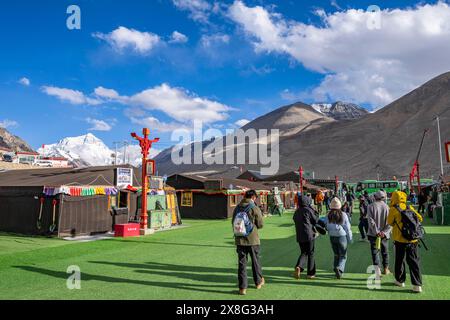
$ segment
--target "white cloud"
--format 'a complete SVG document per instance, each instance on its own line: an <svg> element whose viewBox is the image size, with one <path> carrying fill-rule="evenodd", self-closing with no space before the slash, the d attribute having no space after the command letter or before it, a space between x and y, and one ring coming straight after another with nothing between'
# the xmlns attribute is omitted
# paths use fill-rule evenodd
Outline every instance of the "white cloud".
<svg viewBox="0 0 450 320"><path fill-rule="evenodd" d="M201 39L200 40L201 45L205 48L208 48L217 45L224 44L228 44L230 41L230 36L226 34L213 34L211 35L202 35Z"/></svg>
<svg viewBox="0 0 450 320"><path fill-rule="evenodd" d="M107 34L102 33L98 32L93 34L94 37L105 41L113 48L118 52L122 52L126 49L130 49L137 53L142 54L147 54L153 50L161 41L160 37L153 33L147 32L143 32L133 29L129 29L125 27L121 26Z"/></svg>
<svg viewBox="0 0 450 320"><path fill-rule="evenodd" d="M250 120L245 119L241 119L237 121L236 120L235 125L236 125L241 128L242 127L251 122L250 121Z"/></svg>
<svg viewBox="0 0 450 320"><path fill-rule="evenodd" d="M131 115L131 116L126 113L126 114L130 119L132 123L140 125L146 127L150 128L159 132L171 132L177 130L183 129L192 130L192 128L188 128L188 127L182 124L175 122L162 122L158 119L154 117L150 116L146 117L138 118Z"/></svg>
<svg viewBox="0 0 450 320"><path fill-rule="evenodd" d="M95 98L91 98L83 94L81 91L64 88L62 88L51 86L43 86L42 91L48 95L57 97L60 101L68 102L75 105L80 105L84 104L91 105L98 105L103 102Z"/></svg>
<svg viewBox="0 0 450 320"><path fill-rule="evenodd" d="M26 86L30 86L31 82L28 78L24 77L22 78L17 82L20 84Z"/></svg>
<svg viewBox="0 0 450 320"><path fill-rule="evenodd" d="M0 121L0 128L8 129L9 128L17 127L19 125L17 121L6 119Z"/></svg>
<svg viewBox="0 0 450 320"><path fill-rule="evenodd" d="M225 120L229 117L227 113L231 108L221 103L197 96L182 88L174 88L169 85L165 84L148 89L129 97L129 103L143 107L149 110L158 110L163 112L175 120L182 122L191 122L196 119L205 123L211 123Z"/></svg>
<svg viewBox="0 0 450 320"><path fill-rule="evenodd" d="M112 125L102 120L94 119L90 118L86 118L86 122L91 125L93 126L87 130L91 131L109 131L112 129Z"/></svg>
<svg viewBox="0 0 450 320"><path fill-rule="evenodd" d="M189 12L189 17L195 21L203 23L209 23L209 18L211 11L214 11L217 6L211 5L208 1L204 0L172 0L173 4L180 10L187 11Z"/></svg>
<svg viewBox="0 0 450 320"><path fill-rule="evenodd" d="M112 99L119 99L120 97L117 91L112 89L107 89L103 87L99 86L101 87L97 87L94 91L95 95L101 98Z"/></svg>
<svg viewBox="0 0 450 320"><path fill-rule="evenodd" d="M174 31L171 36L169 43L187 43L189 39L187 36L177 31Z"/></svg>
<svg viewBox="0 0 450 320"><path fill-rule="evenodd" d="M318 87L308 92L311 97L320 100L327 98L331 100L347 100L379 106L390 102L437 75L450 70L450 7L445 3L427 4L405 9L386 9L381 11L381 29L367 28L367 22L374 18L373 13L363 10L351 9L330 14L322 13L323 25L318 26L285 19L281 15L261 6L249 7L241 1L237 0L229 7L228 16L242 27L251 40L257 52L285 54L299 62L310 70L324 74L324 79Z"/></svg>
<svg viewBox="0 0 450 320"><path fill-rule="evenodd" d="M148 123L152 123L162 131L171 131L175 128L179 128L186 125L191 125L194 120L201 121L205 124L209 124L226 120L229 116L228 113L234 109L224 104L202 97L196 95L183 88L172 87L168 84L165 83L142 91L130 96L122 96L116 90L102 87L97 87L92 95L93 99L82 92L70 89L53 87L43 87L43 91L49 95L54 96L61 100L75 105L88 104L102 104L110 102L116 102L131 107L124 112L126 116L135 122L139 119L144 119ZM162 122L152 116L148 118L146 112L155 110L162 112L176 121L168 123Z"/></svg>

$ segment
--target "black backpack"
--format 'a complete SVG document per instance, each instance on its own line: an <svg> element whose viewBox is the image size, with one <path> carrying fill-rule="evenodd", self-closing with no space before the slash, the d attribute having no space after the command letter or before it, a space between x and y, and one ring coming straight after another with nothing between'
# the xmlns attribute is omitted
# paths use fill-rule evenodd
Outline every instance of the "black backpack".
<svg viewBox="0 0 450 320"><path fill-rule="evenodd" d="M424 238L425 231L417 216L415 212L413 212L408 206L405 210L401 210L398 204L394 206L401 214L401 220L403 225L401 229L397 222L396 225L400 230L403 237L409 241L420 240L426 249L428 249L423 241L423 236Z"/></svg>

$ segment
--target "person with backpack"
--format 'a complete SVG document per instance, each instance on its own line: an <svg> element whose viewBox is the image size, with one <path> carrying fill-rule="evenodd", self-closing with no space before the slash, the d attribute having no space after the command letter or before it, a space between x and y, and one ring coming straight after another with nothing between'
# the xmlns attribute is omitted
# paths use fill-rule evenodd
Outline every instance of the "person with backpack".
<svg viewBox="0 0 450 320"><path fill-rule="evenodd" d="M365 242L367 241L366 236L368 231L368 227L367 210L369 204L367 198L363 196L361 196L359 200L360 200L360 206L359 204L360 214L360 218L358 226L360 233L361 237L359 241Z"/></svg>
<svg viewBox="0 0 450 320"><path fill-rule="evenodd" d="M324 220L326 224L326 228L329 234L332 248L334 255L334 263L333 265L335 274L337 279L341 279L344 273L347 256L347 250L348 246L352 241L352 234L350 222L346 214L341 209L341 201L336 197L332 199L330 206L330 210L327 216Z"/></svg>
<svg viewBox="0 0 450 320"><path fill-rule="evenodd" d="M418 249L418 243L423 236L423 230L421 224L423 220L422 216L411 206L407 206L407 195L403 192L399 191L395 191L392 195L387 223L392 226L392 236L394 241L395 253L395 280L394 284L400 287L405 287L406 274L405 257L409 268L413 292L419 293L422 292L422 278L420 266L420 259Z"/></svg>
<svg viewBox="0 0 450 320"><path fill-rule="evenodd" d="M261 211L255 203L257 198L257 194L255 190L250 190L245 193L244 198L234 210L232 221L235 239L235 243L237 247L238 261L238 271L239 293L241 295L245 295L248 287L247 268L247 259L249 254L251 258L252 264L253 279L256 285L256 289L260 289L265 284L265 280L262 274L262 268L260 262L260 240L258 230L259 229L263 228L263 216Z"/></svg>
<svg viewBox="0 0 450 320"><path fill-rule="evenodd" d="M298 207L294 214L293 219L295 224L297 241L300 247L301 254L298 259L295 269L294 276L296 279L300 279L301 274L305 269L306 264L307 266L307 279L314 279L316 274L316 267L314 255L316 232L315 227L319 219L319 215L312 206L312 202L310 198L302 195L299 199Z"/></svg>
<svg viewBox="0 0 450 320"><path fill-rule="evenodd" d="M381 262L383 266L383 274L386 275L390 274L389 265L389 261L388 244L391 231L391 226L387 222L389 212L389 208L385 202L387 195L384 191L379 191L374 194L375 202L369 205L367 209L368 227L368 231L367 233L370 244L373 264L376 268L376 274L381 276ZM381 254L382 262L380 259L380 253Z"/></svg>

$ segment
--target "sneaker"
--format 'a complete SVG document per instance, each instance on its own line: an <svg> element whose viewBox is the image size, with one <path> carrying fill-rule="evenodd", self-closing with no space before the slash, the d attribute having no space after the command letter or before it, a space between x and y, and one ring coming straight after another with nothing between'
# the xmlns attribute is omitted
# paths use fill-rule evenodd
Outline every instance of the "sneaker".
<svg viewBox="0 0 450 320"><path fill-rule="evenodd" d="M261 289L264 284L265 286L265 280L266 279L262 278L260 284L259 283L256 287L257 290Z"/></svg>
<svg viewBox="0 0 450 320"><path fill-rule="evenodd" d="M413 292L418 293L422 293L422 287L420 286L413 286L412 289Z"/></svg>
<svg viewBox="0 0 450 320"><path fill-rule="evenodd" d="M391 273L391 272L388 267L385 267L383 273L383 275L390 275Z"/></svg>
<svg viewBox="0 0 450 320"><path fill-rule="evenodd" d="M336 267L334 271L335 271L336 278L339 280L342 278L342 272L337 268Z"/></svg>
<svg viewBox="0 0 450 320"><path fill-rule="evenodd" d="M381 272L381 268L377 266L375 269L375 274L378 280L379 279L380 279L382 274Z"/></svg>
<svg viewBox="0 0 450 320"><path fill-rule="evenodd" d="M317 278L316 277L315 275L309 275L308 274L307 279L311 279L310 280Z"/></svg>
<svg viewBox="0 0 450 320"><path fill-rule="evenodd" d="M368 241L364 238L361 238L360 237L359 242L365 242Z"/></svg>
<svg viewBox="0 0 450 320"><path fill-rule="evenodd" d="M402 283L396 280L394 281L394 285L395 285L399 287L403 287L401 288L405 287L405 283Z"/></svg>
<svg viewBox="0 0 450 320"><path fill-rule="evenodd" d="M301 270L300 267L296 267L294 272L294 276L296 279L300 279L301 274Z"/></svg>
<svg viewBox="0 0 450 320"><path fill-rule="evenodd" d="M246 295L247 291L246 289L239 289L239 295Z"/></svg>

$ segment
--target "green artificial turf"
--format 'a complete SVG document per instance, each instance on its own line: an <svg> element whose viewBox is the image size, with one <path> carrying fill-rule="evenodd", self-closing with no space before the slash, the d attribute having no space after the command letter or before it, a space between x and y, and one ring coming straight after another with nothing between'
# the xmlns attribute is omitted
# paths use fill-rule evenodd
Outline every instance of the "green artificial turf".
<svg viewBox="0 0 450 320"><path fill-rule="evenodd" d="M42 238L0 235L0 299L403 299L450 299L450 227L435 226L427 222L427 233L426 239L430 251L421 250L424 279L423 295L412 294L408 275L406 289L393 286L393 276L383 277L381 290L369 290L366 285L367 278L366 269L371 264L369 244L355 241L350 247L346 273L343 280L336 280L332 271L332 253L328 237L321 236L316 245L316 254L318 273L316 280L292 279L292 272L298 256L298 250L292 220L292 212L281 217L276 216L265 219L266 226L261 230L262 246L262 264L267 285L260 290L250 287L246 297L237 296L237 262L230 221L206 221L184 220L185 228L157 233L148 237L104 240L84 243ZM81 268L81 290L67 290L66 281L69 276L66 271L72 264ZM354 225L355 240L360 238ZM393 269L393 258L391 245L391 269Z"/></svg>

